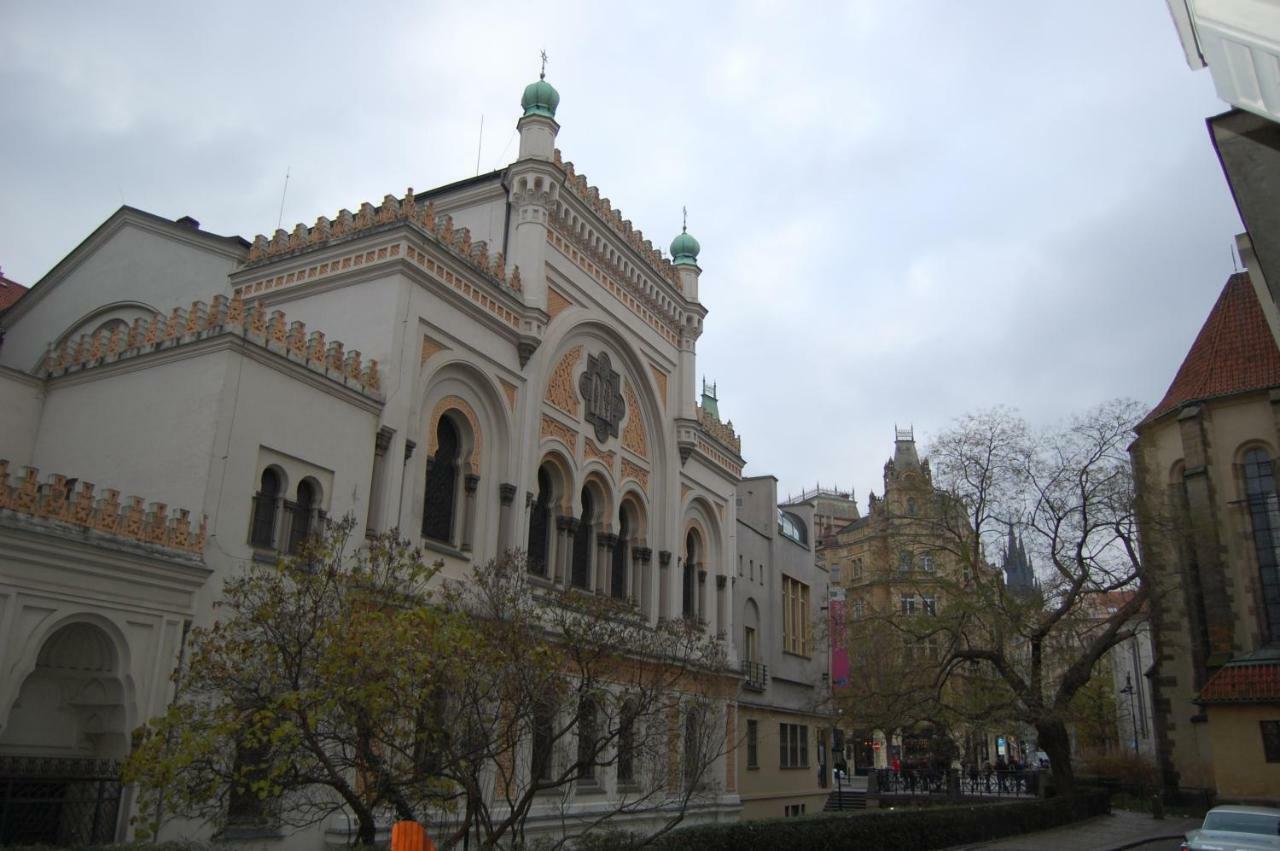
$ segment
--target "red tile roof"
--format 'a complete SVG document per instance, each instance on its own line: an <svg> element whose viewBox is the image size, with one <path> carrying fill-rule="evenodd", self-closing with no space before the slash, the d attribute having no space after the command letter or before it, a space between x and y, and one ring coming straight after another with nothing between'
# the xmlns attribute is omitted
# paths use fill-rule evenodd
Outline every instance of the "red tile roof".
<svg viewBox="0 0 1280 851"><path fill-rule="evenodd" d="M1280 703L1280 661L1264 661L1252 664L1229 664L1218 670L1203 687L1197 701L1201 703Z"/></svg>
<svg viewBox="0 0 1280 851"><path fill-rule="evenodd" d="M4 277L3 273L0 273L0 311L3 311L14 303L29 289L19 284Z"/></svg>
<svg viewBox="0 0 1280 851"><path fill-rule="evenodd" d="M1163 398L1144 420L1145 424L1189 402L1280 386L1280 353L1247 273L1236 273L1230 277Z"/></svg>

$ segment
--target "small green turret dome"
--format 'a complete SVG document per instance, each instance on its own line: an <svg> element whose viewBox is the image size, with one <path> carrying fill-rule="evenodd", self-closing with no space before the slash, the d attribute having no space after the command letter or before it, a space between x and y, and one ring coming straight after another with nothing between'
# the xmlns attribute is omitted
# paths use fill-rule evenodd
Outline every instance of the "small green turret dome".
<svg viewBox="0 0 1280 851"><path fill-rule="evenodd" d="M700 247L698 241L685 230L672 241L670 249L675 265L696 265Z"/></svg>
<svg viewBox="0 0 1280 851"><path fill-rule="evenodd" d="M554 118L559 101L559 94L551 84L540 78L539 80L527 86L524 91L521 101L524 116L538 115L550 118Z"/></svg>

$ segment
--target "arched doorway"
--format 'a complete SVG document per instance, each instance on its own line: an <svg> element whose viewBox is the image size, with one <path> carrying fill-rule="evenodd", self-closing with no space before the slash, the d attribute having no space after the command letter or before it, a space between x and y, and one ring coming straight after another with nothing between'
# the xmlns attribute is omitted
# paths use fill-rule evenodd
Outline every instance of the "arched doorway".
<svg viewBox="0 0 1280 851"><path fill-rule="evenodd" d="M100 626L78 621L59 628L41 646L33 672L24 680L0 740L0 845L43 844L65 846L115 841L120 799L119 762L128 752L127 696L116 645Z"/></svg>

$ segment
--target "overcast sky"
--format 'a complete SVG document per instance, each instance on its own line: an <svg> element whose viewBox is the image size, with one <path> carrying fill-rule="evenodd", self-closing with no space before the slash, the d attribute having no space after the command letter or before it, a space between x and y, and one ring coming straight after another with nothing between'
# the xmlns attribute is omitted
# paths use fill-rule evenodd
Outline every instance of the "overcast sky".
<svg viewBox="0 0 1280 851"><path fill-rule="evenodd" d="M1112 396L1158 401L1232 269L1232 238L1241 229L1203 119L1225 110L1206 71L1189 71L1163 0L1081 2L641 3L92 3L0 3L0 265L9 278L31 285L124 202L172 219L188 213L213 232L251 236L275 228L286 169L291 171L284 227L413 186L421 190L475 174L482 114L481 170L510 162L522 88L536 77L541 47L551 56L547 77L561 93L559 148L654 242L665 247L679 230L682 204L702 248L701 296L710 311L699 347L699 370L718 382L721 413L739 429L749 473L773 473L785 494L819 482L878 492L895 425L913 425L922 444L963 412L1003 403L1046 425Z"/></svg>

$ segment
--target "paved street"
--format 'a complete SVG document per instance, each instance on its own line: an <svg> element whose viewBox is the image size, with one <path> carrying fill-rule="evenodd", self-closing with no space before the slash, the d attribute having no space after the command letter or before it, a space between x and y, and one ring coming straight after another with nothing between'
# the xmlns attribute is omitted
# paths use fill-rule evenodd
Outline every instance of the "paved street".
<svg viewBox="0 0 1280 851"><path fill-rule="evenodd" d="M1199 825L1200 819L1171 818L1157 821L1147 814L1117 811L1111 814L1061 828L1019 836L988 843L961 846L954 851L1024 851L1112 851L1116 849L1137 847L1154 851L1176 850L1181 836L1187 831Z"/></svg>

